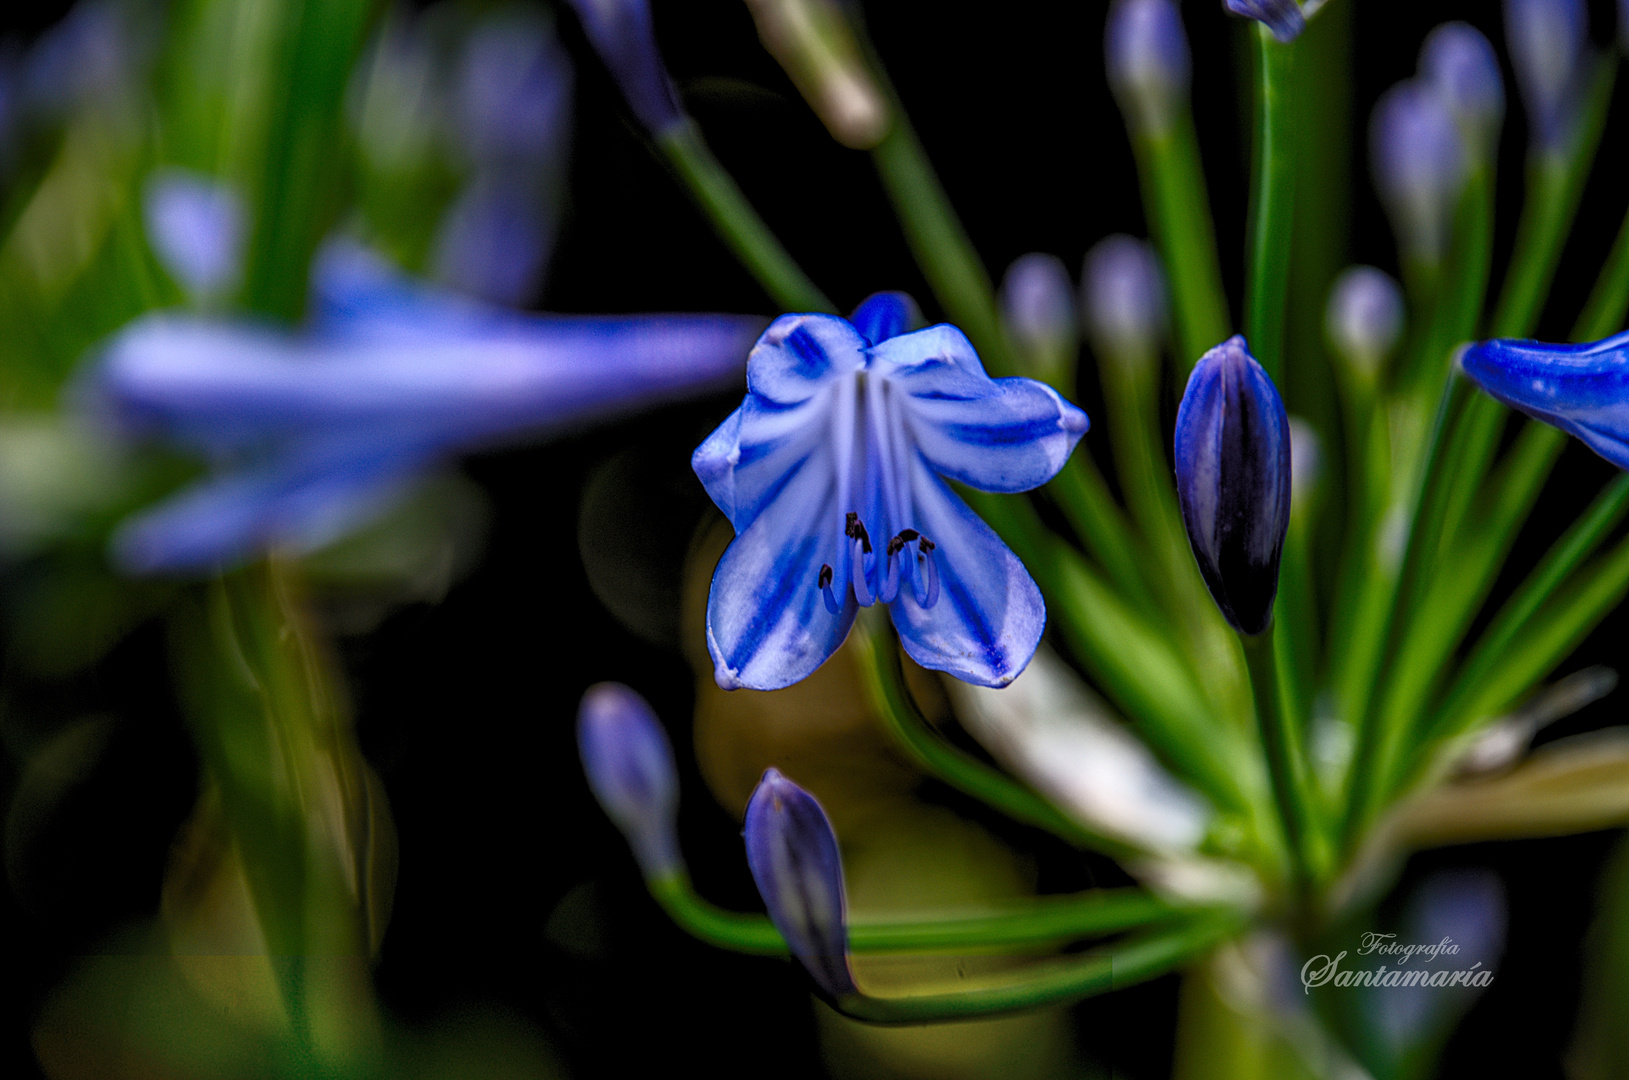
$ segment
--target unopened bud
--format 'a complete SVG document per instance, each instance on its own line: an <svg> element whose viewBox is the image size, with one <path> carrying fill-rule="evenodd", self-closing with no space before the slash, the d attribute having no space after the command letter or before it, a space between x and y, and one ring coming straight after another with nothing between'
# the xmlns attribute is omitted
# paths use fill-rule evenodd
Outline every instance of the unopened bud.
<svg viewBox="0 0 1629 1080"><path fill-rule="evenodd" d="M1071 374L1078 338L1078 324L1074 304L1074 285L1062 261L1054 255L1031 253L1018 258L1010 265L1003 279L1000 296L1004 322L1031 375L1057 386Z"/></svg>
<svg viewBox="0 0 1629 1080"><path fill-rule="evenodd" d="M1332 348L1353 370L1372 379L1392 353L1403 330L1404 310L1402 294L1396 282L1384 272L1369 266L1354 266L1342 271L1332 287L1326 312L1326 332Z"/></svg>
<svg viewBox="0 0 1629 1080"><path fill-rule="evenodd" d="M1130 127L1137 133L1157 135L1166 130L1187 98L1191 76L1191 57L1179 10L1173 0L1116 0L1109 12L1105 30L1105 58L1108 80Z"/></svg>
<svg viewBox="0 0 1629 1080"><path fill-rule="evenodd" d="M843 876L836 838L828 817L814 797L773 768L767 769L746 808L744 836L749 867L772 921L788 943L791 953L804 965L819 990L837 1000L857 992L847 960L847 929Z"/></svg>
<svg viewBox="0 0 1629 1080"><path fill-rule="evenodd" d="M583 697L578 716L579 749L586 777L599 803L627 839L646 878L659 878L683 866L676 834L678 783L672 750L663 729L646 701L629 687L607 681L590 687Z"/></svg>
<svg viewBox="0 0 1629 1080"><path fill-rule="evenodd" d="M1125 234L1115 234L1097 243L1086 256L1082 278L1084 321L1095 351L1105 357L1143 359L1157 354L1165 320L1165 289L1158 257L1148 244Z"/></svg>
<svg viewBox="0 0 1629 1080"><path fill-rule="evenodd" d="M1376 104L1371 125L1371 156L1376 185L1391 214L1399 245L1413 257L1434 264L1446 254L1454 209L1467 177L1467 155L1464 135L1443 96L1433 84L1420 78L1400 83L1388 90Z"/></svg>
<svg viewBox="0 0 1629 1080"><path fill-rule="evenodd" d="M1473 154L1484 161L1491 156L1504 113L1505 96L1498 60L1492 46L1481 32L1464 22L1453 22L1437 26L1427 37L1420 50L1419 69L1421 76L1435 86L1459 123Z"/></svg>
<svg viewBox="0 0 1629 1080"><path fill-rule="evenodd" d="M1575 129L1581 110L1581 84L1587 32L1587 11L1583 0L1504 0L1506 44L1527 109L1535 147L1546 151L1560 149Z"/></svg>
<svg viewBox="0 0 1629 1080"><path fill-rule="evenodd" d="M586 35L612 74L634 114L654 136L663 134L683 121L684 115L665 65L657 48L648 0L568 0L577 13Z"/></svg>
<svg viewBox="0 0 1629 1080"><path fill-rule="evenodd" d="M1244 337L1236 335L1202 356L1189 379L1176 419L1175 452L1177 487L1184 522L1202 576L1226 620L1243 634L1257 635L1269 628L1277 587L1281 551L1289 520L1292 458L1289 423L1280 395L1269 376L1248 352Z"/></svg>
<svg viewBox="0 0 1629 1080"><path fill-rule="evenodd" d="M229 186L208 176L174 167L155 172L146 185L143 204L145 225L150 244L171 277L184 288L195 303L207 304L231 293L241 277L243 244L246 236L246 216L241 200Z"/></svg>
<svg viewBox="0 0 1629 1080"><path fill-rule="evenodd" d="M886 100L866 64L841 5L833 0L746 0L764 46L774 56L835 139L851 149L869 149L881 142L888 132L890 120Z"/></svg>
<svg viewBox="0 0 1629 1080"><path fill-rule="evenodd" d="M1296 0L1224 0L1224 7L1231 13L1263 23L1280 43L1287 43L1296 39L1305 29L1305 15Z"/></svg>

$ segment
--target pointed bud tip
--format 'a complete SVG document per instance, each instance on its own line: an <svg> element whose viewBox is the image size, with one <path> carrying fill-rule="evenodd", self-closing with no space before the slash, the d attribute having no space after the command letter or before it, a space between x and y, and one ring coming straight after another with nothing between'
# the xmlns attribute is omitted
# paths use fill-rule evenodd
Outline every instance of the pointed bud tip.
<svg viewBox="0 0 1629 1080"><path fill-rule="evenodd" d="M1129 125L1138 132L1157 133L1165 130L1183 104L1191 81L1191 62L1189 46L1177 5L1170 0L1117 0L1110 9L1105 28L1105 62L1108 79Z"/></svg>

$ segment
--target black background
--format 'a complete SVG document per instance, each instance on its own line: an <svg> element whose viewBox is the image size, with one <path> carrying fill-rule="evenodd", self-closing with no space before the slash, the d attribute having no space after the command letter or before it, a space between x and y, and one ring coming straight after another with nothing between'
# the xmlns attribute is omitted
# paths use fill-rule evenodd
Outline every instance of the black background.
<svg viewBox="0 0 1629 1080"><path fill-rule="evenodd" d="M341 643L363 747L387 786L401 840L401 875L376 984L398 1018L423 1024L467 1005L502 1007L538 1026L576 1076L620 1076L688 1061L713 1076L823 1076L805 984L787 964L716 953L675 930L646 898L624 844L589 798L578 763L572 724L581 690L601 678L629 682L651 700L674 734L684 771L683 836L695 876L718 902L755 908L734 819L705 792L687 749L693 675L682 656L631 634L593 596L582 568L576 521L585 477L612 456L631 453L649 519L637 538L645 557L674 574L707 500L687 470L689 451L739 400L729 395L540 447L485 457L467 465L496 508L484 560L440 605L402 608L371 633ZM997 5L892 0L865 5L872 36L992 276L1028 250L1056 252L1076 271L1087 248L1111 231L1145 234L1127 138L1102 76L1103 3L1010 2ZM78 693L119 717L114 750L52 827L64 857L48 896L0 896L6 986L17 998L5 1015L6 1075L32 1075L27 1032L35 1009L77 956L97 951L117 927L152 915L167 847L194 800L195 765L165 681L162 631L154 624L133 635ZM740 0L657 0L657 34L676 81L719 156L812 277L844 308L879 288L906 288L935 313L865 156L834 145L760 46ZM553 311L713 310L775 313L642 141L568 11L560 32L578 62L578 124L570 208L542 306ZM1444 1058L1444 1076L1559 1076L1579 991L1580 951L1601 863L1613 833L1429 852L1410 861L1405 883L1443 865L1491 865L1508 888L1511 936L1497 980L1458 1031ZM1436 22L1464 17L1503 49L1498 4L1355 2L1354 208L1347 259L1395 269L1395 251L1364 166L1369 106L1388 85L1413 73L1418 43ZM1196 112L1229 295L1241 296L1249 113L1236 78L1240 26L1213 0L1183 5L1195 56ZM1539 336L1562 337L1582 303L1622 213L1629 92L1620 84L1603 146ZM1176 980L1172 977L1078 1007L1081 1047L1125 1076L1168 1075ZM1509 71L1510 109L1503 142L1496 268L1510 251L1520 188L1524 123ZM543 928L561 898L587 882L598 906L591 957L551 944ZM1611 470L1573 446L1534 519L1573 513ZM1623 615L1612 616L1565 668L1621 661ZM1554 730L1551 737L1619 721L1622 690ZM1520 542L1513 564L1531 560L1549 537L1537 527ZM1614 24L1611 2L1592 4L1598 42ZM13 28L24 40L48 21L50 7ZM18 765L6 761L2 780L9 800ZM1102 454L1100 427L1083 445Z"/></svg>

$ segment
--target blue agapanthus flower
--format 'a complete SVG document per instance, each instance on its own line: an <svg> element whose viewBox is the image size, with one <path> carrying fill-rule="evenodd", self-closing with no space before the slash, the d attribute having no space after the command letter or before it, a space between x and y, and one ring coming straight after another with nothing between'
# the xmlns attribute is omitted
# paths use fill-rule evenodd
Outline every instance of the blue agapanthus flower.
<svg viewBox="0 0 1629 1080"><path fill-rule="evenodd" d="M748 359L748 394L740 407L694 452L692 467L738 534L716 568L708 603L707 638L720 687L776 689L806 678L841 645L861 607L887 603L908 655L922 665L980 685L1005 686L1028 664L1045 626L1041 593L1017 558L950 488L947 479L992 492L1020 492L1039 486L1058 472L1089 425L1085 414L1042 383L1022 378L990 379L966 336L950 325L911 331L915 307L902 293L872 296L848 319L818 314L784 315L765 331Z"/></svg>
<svg viewBox="0 0 1629 1080"><path fill-rule="evenodd" d="M521 314L413 282L355 243L330 245L315 266L312 324L300 332L242 321L165 312L138 319L113 337L87 379L87 398L128 433L158 437L211 458L216 466L204 480L123 523L113 539L113 559L128 572L206 572L249 559L271 548L305 552L337 539L383 512L428 470L457 454L535 438L684 395L715 391L738 379L761 317L716 315L561 316Z"/></svg>
<svg viewBox="0 0 1629 1080"><path fill-rule="evenodd" d="M1576 436L1597 453L1620 468L1629 469L1629 331L1595 343L1569 345L1520 340L1492 340L1469 346L1460 357L1461 369L1491 396L1515 409Z"/></svg>

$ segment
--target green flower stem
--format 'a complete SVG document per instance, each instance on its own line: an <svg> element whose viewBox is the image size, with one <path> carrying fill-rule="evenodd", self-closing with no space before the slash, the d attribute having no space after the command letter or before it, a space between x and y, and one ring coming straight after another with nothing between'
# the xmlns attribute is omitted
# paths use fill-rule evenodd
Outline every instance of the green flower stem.
<svg viewBox="0 0 1629 1080"><path fill-rule="evenodd" d="M249 308L291 322L304 312L310 259L339 212L345 154L339 152L346 85L378 5L364 0L295 0L283 6L284 30L275 67L282 82L270 100L263 168L252 205L259 208L249 239L243 297Z"/></svg>
<svg viewBox="0 0 1629 1080"><path fill-rule="evenodd" d="M1448 435L1471 395L1468 381L1450 373L1440 401L1425 453L1418 472L1408 520L1412 523L1397 574L1387 576L1382 587L1384 599L1373 609L1386 612L1372 639L1373 644L1365 650L1365 665L1352 668L1347 686L1349 714L1356 726L1357 742L1346 786L1346 819L1343 825L1343 845L1349 849L1359 836L1374 807L1377 760L1390 754L1397 732L1382 731L1374 708L1376 687L1396 657L1396 647L1407 620L1409 599L1413 594L1423 556L1435 544L1437 524L1430 513L1442 503L1439 490L1444 480ZM1358 629L1370 631L1366 624Z"/></svg>
<svg viewBox="0 0 1629 1080"><path fill-rule="evenodd" d="M1144 613L1152 614L1158 610L1146 565L1141 556L1132 526L1113 497L1096 463L1084 449L1078 449L1046 489L1087 551L1108 573L1124 597L1136 604Z"/></svg>
<svg viewBox="0 0 1629 1080"><path fill-rule="evenodd" d="M1173 314L1180 357L1179 372L1185 377L1203 353L1230 335L1231 320L1222 283L1207 189L1191 117L1184 108L1165 132L1132 135L1150 227L1170 285Z"/></svg>
<svg viewBox="0 0 1629 1080"><path fill-rule="evenodd" d="M862 667L875 705L889 733L901 750L925 771L1016 820L1041 828L1075 845L1121 857L1134 854L1136 848L1084 827L1040 796L996 770L948 744L933 731L916 706L905 683L897 638L885 612L879 606L864 612L854 632L862 636Z"/></svg>
<svg viewBox="0 0 1629 1080"><path fill-rule="evenodd" d="M920 142L891 86L886 86L892 109L890 131L872 151L874 163L914 256L947 317L969 336L990 374L1004 376L1019 374L998 311L990 278L954 210Z"/></svg>
<svg viewBox="0 0 1629 1080"><path fill-rule="evenodd" d="M1512 654L1525 651L1532 634L1535 617L1629 511L1629 473L1621 474L1600 493L1587 512L1560 538L1500 610L1446 694L1429 734L1434 741L1454 737L1487 715L1471 706L1471 702L1485 698L1484 690L1495 682L1497 673L1511 664Z"/></svg>
<svg viewBox="0 0 1629 1080"><path fill-rule="evenodd" d="M1292 85L1295 45L1278 42L1263 23L1255 26L1257 80L1252 199L1250 211L1250 250L1245 325L1252 353L1275 382L1282 380L1284 323L1294 206L1295 164L1293 141L1294 117L1284 91Z"/></svg>
<svg viewBox="0 0 1629 1080"><path fill-rule="evenodd" d="M1289 729L1298 733L1296 746L1305 749L1311 725L1311 711L1317 687L1316 665L1320 647L1320 623L1317 619L1310 532L1316 517L1316 506L1309 506L1299 512L1293 511L1282 554L1279 592L1275 603L1276 611L1272 635L1281 684L1280 691ZM1308 772L1309 791L1313 789Z"/></svg>
<svg viewBox="0 0 1629 1080"><path fill-rule="evenodd" d="M856 922L849 926L850 951L857 954L938 952L1052 944L1107 935L1169 922L1182 913L1138 889L1093 890L1076 895L1038 897L969 916L916 921ZM696 894L687 874L682 870L646 881L650 893L678 925L702 941L738 952L759 955L787 955L786 943L767 915L722 910Z"/></svg>
<svg viewBox="0 0 1629 1080"><path fill-rule="evenodd" d="M880 1024L918 1024L1016 1012L1079 1000L1155 978L1191 960L1236 935L1248 922L1243 915L1228 913L1196 917L1180 925L1139 935L1125 942L1035 966L1012 979L989 986L942 993L898 998L879 998L858 994L834 1003L840 1012L857 1019Z"/></svg>
<svg viewBox="0 0 1629 1080"><path fill-rule="evenodd" d="M710 220L718 234L779 307L792 312L837 312L837 308L801 269L757 213L733 179L715 157L696 124L687 118L654 140Z"/></svg>
<svg viewBox="0 0 1629 1080"><path fill-rule="evenodd" d="M1315 866L1322 862L1312 854L1317 844L1315 833L1317 826L1310 801L1302 732L1293 729L1293 720L1283 705L1272 631L1258 635L1239 635L1250 677L1260 737L1290 861L1291 874L1298 892L1306 893L1314 879Z"/></svg>

